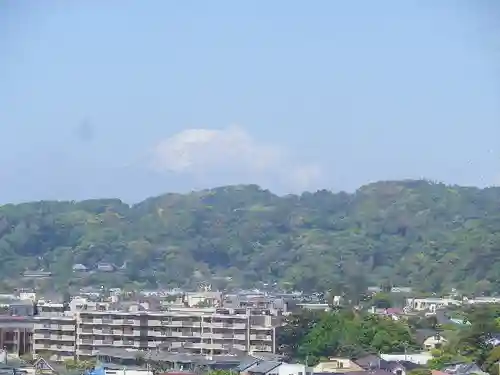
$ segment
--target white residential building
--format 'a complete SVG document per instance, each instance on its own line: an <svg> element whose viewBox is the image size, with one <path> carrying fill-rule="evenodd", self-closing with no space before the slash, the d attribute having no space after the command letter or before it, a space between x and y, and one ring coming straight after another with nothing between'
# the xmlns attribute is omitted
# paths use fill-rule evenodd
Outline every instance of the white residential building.
<svg viewBox="0 0 500 375"><path fill-rule="evenodd" d="M39 354L50 353L51 359L58 360L73 359L75 355L76 345L76 326L77 318L74 312L69 314L48 314L35 317L33 339L33 348L35 353Z"/></svg>
<svg viewBox="0 0 500 375"><path fill-rule="evenodd" d="M247 352L275 352L275 327L279 325L279 317L273 315L269 312L257 315L246 309L186 308L173 308L168 311L155 312L147 311L78 311L64 315L49 315L37 317L34 334L35 352L50 352L55 360L62 360L68 358L94 356L100 349L109 347L118 348L151 349L160 346L165 350L214 355L228 353L237 350Z"/></svg>
<svg viewBox="0 0 500 375"><path fill-rule="evenodd" d="M406 303L407 307L413 310L418 311L426 311L435 312L437 309L452 305L460 306L463 302L452 298L409 298Z"/></svg>

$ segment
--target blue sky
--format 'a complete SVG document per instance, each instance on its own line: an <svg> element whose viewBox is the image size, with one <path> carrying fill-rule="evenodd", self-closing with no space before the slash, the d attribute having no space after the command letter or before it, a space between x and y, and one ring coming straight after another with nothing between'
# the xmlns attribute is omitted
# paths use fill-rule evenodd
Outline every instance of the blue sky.
<svg viewBox="0 0 500 375"><path fill-rule="evenodd" d="M351 191L364 184L379 180L423 177L458 184L485 186L500 184L500 5L492 0L297 1L292 0L256 1L169 1L159 0L137 1L21 1L7 0L0 4L0 203L44 199L79 199L97 197L119 197L131 202L164 192L181 191L237 183L257 183L278 193L324 188Z"/></svg>

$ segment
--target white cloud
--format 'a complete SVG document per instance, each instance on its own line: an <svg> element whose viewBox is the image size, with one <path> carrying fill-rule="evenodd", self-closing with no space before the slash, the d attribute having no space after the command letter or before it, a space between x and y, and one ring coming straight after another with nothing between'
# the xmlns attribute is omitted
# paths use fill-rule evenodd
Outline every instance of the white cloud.
<svg viewBox="0 0 500 375"><path fill-rule="evenodd" d="M291 155L284 149L277 145L263 143L254 138L240 127L229 127L221 130L205 129L190 129L182 131L159 142L153 149L152 165L157 172L171 172L191 175L202 181L213 183L266 183L271 182L288 190L301 190L316 187L322 173L319 165L308 165L295 163ZM215 182L209 177L225 175L231 181Z"/></svg>

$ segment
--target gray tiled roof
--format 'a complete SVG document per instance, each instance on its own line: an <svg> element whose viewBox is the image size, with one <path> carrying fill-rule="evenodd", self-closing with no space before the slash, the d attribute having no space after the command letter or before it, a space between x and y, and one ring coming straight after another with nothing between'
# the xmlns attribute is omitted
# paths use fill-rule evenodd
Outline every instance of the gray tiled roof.
<svg viewBox="0 0 500 375"><path fill-rule="evenodd" d="M280 362L268 361L262 361L246 370L251 373L262 373L264 374L274 369L280 365L281 364Z"/></svg>
<svg viewBox="0 0 500 375"><path fill-rule="evenodd" d="M139 355L153 361L187 363L192 363L200 365L209 365L227 363L225 364L239 363L243 360L248 359L248 356L244 355L240 356L234 355L215 355L208 357L203 355L167 352L163 351L156 352L156 351L147 352L143 351L131 351L115 348L104 348L98 351L98 356L106 356L118 359L135 359Z"/></svg>
<svg viewBox="0 0 500 375"><path fill-rule="evenodd" d="M474 363L460 363L448 367L443 370L445 372L451 374L461 375L476 374L488 374L484 372Z"/></svg>
<svg viewBox="0 0 500 375"><path fill-rule="evenodd" d="M380 358L379 356L370 354L370 355L365 356L354 360L355 363L361 367L366 370L373 369L385 369L389 367L389 362L385 360Z"/></svg>
<svg viewBox="0 0 500 375"><path fill-rule="evenodd" d="M243 359L240 363L235 369L235 370L239 371L243 371L247 369L258 362L260 361L256 358L251 357L247 359Z"/></svg>
<svg viewBox="0 0 500 375"><path fill-rule="evenodd" d="M418 344L422 345L426 339L427 340L430 337L434 336L438 333L436 330L428 329L418 329L416 332L416 340Z"/></svg>

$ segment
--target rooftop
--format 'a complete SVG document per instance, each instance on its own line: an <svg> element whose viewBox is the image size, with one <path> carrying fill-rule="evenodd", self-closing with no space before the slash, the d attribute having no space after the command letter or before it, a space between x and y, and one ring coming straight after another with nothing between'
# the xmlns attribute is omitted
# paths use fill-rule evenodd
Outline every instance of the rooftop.
<svg viewBox="0 0 500 375"><path fill-rule="evenodd" d="M249 357L245 354L241 355L218 355L208 356L196 354L177 353L167 352L151 352L147 353L136 350L130 350L115 348L104 348L98 351L98 357L110 357L112 363L114 358L117 359L136 359L140 355L147 359L154 361L184 363L194 363L202 365L210 365L224 363L229 364L233 363L236 365Z"/></svg>
<svg viewBox="0 0 500 375"><path fill-rule="evenodd" d="M35 321L33 317L18 316L4 315L0 315L0 327L4 328L8 327L19 328L31 328Z"/></svg>

